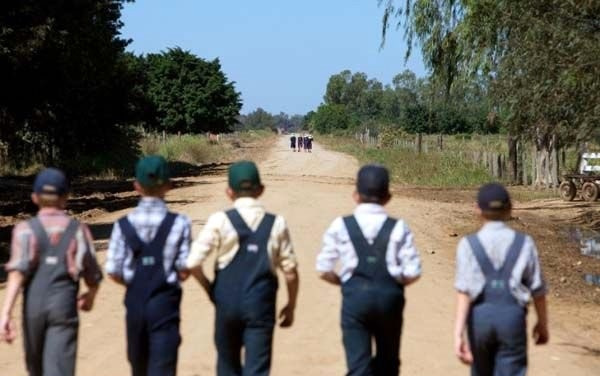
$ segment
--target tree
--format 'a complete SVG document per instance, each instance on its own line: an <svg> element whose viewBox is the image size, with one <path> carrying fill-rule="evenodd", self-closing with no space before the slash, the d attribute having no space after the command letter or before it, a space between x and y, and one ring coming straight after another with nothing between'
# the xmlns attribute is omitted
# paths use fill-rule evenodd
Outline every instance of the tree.
<svg viewBox="0 0 600 376"><path fill-rule="evenodd" d="M259 108L241 118L241 121L245 129L265 129L276 130L277 125L275 119L272 114L259 107Z"/></svg>
<svg viewBox="0 0 600 376"><path fill-rule="evenodd" d="M192 133L211 132L215 133L232 131L236 123L241 107L240 93L236 92L234 82L229 82L221 69L221 65L218 59L207 61L179 48L173 48L159 54L150 54L145 58L148 77L148 96L155 106L157 115L157 129L175 133L176 132Z"/></svg>
<svg viewBox="0 0 600 376"><path fill-rule="evenodd" d="M128 105L135 95L131 90L136 78L130 74L123 53L128 42L120 37L122 0L82 0L75 3L54 0L42 1L23 0L0 2L0 80L2 87L0 94L0 140L8 145L10 158L15 165L26 165L34 161L50 164L62 164L75 169L74 163L80 163L80 168L93 169L98 161L95 155L102 154L116 144L120 146L111 158L118 161L123 159L122 151L130 151L135 142L120 143L124 136L130 137L126 125L139 116Z"/></svg>
<svg viewBox="0 0 600 376"><path fill-rule="evenodd" d="M333 132L337 130L346 130L351 128L356 125L355 121L347 111L345 106L338 104L322 104L312 116L310 116L310 123L311 129L317 132L325 134Z"/></svg>
<svg viewBox="0 0 600 376"><path fill-rule="evenodd" d="M399 24L405 27L406 37L412 47L414 40L419 44L427 66L431 69L435 80L444 82L449 94L456 81L482 78L488 81L493 105L497 113L506 114L506 124L510 132L533 142L538 150L538 185L553 185L557 184L558 168L557 147L562 144L584 141L600 124L600 62L600 25L598 18L600 3L596 1L520 0L474 1L438 0L408 0L403 7L398 7L395 0L378 1L385 5L383 27L384 37L394 18L399 18Z"/></svg>

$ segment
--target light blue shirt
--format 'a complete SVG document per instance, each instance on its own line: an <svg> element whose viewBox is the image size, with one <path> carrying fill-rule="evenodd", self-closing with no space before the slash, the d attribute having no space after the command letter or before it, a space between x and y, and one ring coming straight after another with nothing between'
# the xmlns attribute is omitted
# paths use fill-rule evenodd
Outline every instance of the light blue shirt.
<svg viewBox="0 0 600 376"><path fill-rule="evenodd" d="M547 290L543 277L536 247L532 238L527 235L520 254L514 267L509 282L510 291L520 304L526 306L532 297L546 294ZM473 301L481 294L485 285L485 278L469 244L467 238L462 238L458 245L456 259L456 271L455 286L456 290L468 294ZM509 249L517 233L503 222L492 221L485 224L480 230L477 235L493 266L497 269L501 268L503 264Z"/></svg>

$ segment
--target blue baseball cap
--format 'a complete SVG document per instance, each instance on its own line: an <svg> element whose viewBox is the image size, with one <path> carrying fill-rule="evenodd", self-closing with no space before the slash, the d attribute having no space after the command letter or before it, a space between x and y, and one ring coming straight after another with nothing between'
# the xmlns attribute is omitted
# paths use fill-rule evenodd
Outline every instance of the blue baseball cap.
<svg viewBox="0 0 600 376"><path fill-rule="evenodd" d="M38 194L66 195L69 191L69 186L68 181L65 175L61 170L54 168L47 168L43 170L36 176L33 187L33 192Z"/></svg>
<svg viewBox="0 0 600 376"><path fill-rule="evenodd" d="M357 178L356 187L359 194L365 197L382 199L389 195L389 189L390 179L388 170L384 166L376 164L369 164L364 166L359 170Z"/></svg>
<svg viewBox="0 0 600 376"><path fill-rule="evenodd" d="M482 186L480 189L477 196L477 204L482 211L501 211L511 209L512 207L511 199L509 193L503 185L498 183L490 183Z"/></svg>

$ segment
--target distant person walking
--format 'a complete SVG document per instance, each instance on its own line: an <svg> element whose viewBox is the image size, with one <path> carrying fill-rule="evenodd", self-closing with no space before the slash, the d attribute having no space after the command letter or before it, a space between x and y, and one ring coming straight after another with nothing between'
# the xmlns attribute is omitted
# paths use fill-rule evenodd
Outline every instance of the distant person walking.
<svg viewBox="0 0 600 376"><path fill-rule="evenodd" d="M298 152L300 152L303 148L304 141L303 136L298 136L297 141L298 148Z"/></svg>
<svg viewBox="0 0 600 376"><path fill-rule="evenodd" d="M291 134L293 135L290 138L290 145L291 149L295 152L296 150L296 142L297 138L295 134Z"/></svg>
<svg viewBox="0 0 600 376"><path fill-rule="evenodd" d="M306 148L309 153L313 152L312 151L313 136L309 134L305 139L306 139Z"/></svg>

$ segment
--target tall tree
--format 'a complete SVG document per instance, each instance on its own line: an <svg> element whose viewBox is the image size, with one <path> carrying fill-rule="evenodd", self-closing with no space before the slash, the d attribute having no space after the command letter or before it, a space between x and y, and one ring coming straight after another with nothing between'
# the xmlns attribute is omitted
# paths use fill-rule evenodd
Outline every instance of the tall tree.
<svg viewBox="0 0 600 376"><path fill-rule="evenodd" d="M219 59L207 61L179 48L173 48L159 54L149 54L146 58L148 81L148 96L155 106L157 114L157 124L159 129L174 132L198 133L203 132L231 132L237 122L237 117L241 108L240 94L235 89L234 82L230 82L222 71Z"/></svg>

